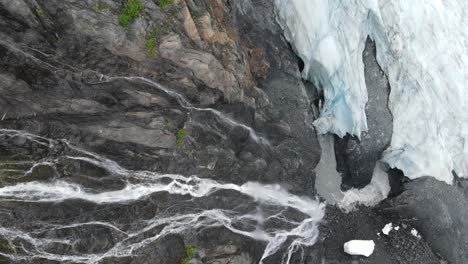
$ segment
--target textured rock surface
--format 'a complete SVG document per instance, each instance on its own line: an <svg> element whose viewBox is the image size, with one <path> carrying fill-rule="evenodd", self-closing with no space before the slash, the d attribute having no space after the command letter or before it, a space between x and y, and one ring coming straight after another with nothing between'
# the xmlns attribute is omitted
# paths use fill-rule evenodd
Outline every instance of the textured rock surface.
<svg viewBox="0 0 468 264"><path fill-rule="evenodd" d="M79 153L71 145L97 153L117 162L126 169L197 176L240 185L248 181L279 184L292 193L313 197L315 176L313 171L319 159L320 149L312 122L317 118L314 106L320 99L314 87L300 78L301 63L285 40L275 18L272 1L246 0L196 0L178 1L161 8L158 1L142 1L145 9L125 30L117 20L125 1L95 0L0 0L0 129L22 130L57 140L51 141L26 134L22 136L3 130L0 136L0 188L21 183L48 183L59 180L78 185L92 197L97 193L119 191L136 179L111 170L113 163L97 164L89 152L86 159L69 158ZM23 236L10 241L0 234L0 252L16 256L39 251L60 255L101 254L126 239L131 242L152 238L135 251L133 256L99 258L98 263L180 263L187 254L186 247L193 245L198 251L190 257L193 263L258 263L265 249L266 241L237 234L222 225L205 224L208 218L199 219L202 224L189 227L179 234L157 237L167 223L153 226L151 221L174 215L218 209L248 215L247 219L226 218L233 227L251 232L260 227L265 229L288 228L305 219L304 214L294 209L285 210L269 204L260 206L257 200L229 189L200 197L164 192L152 193L139 200L130 200L120 203L100 203L78 198L57 202L35 203L5 199L0 203L0 227L5 229L33 233L37 240L51 238L55 241L36 248ZM378 240L376 234L388 220L378 211L363 210L348 215L330 205L322 230L321 243L292 253L290 263L319 263L323 258L332 263L345 263L357 260L342 253L342 243L357 238ZM406 235L389 242L377 242L373 260L387 263L396 258L402 263L435 263L436 258L425 242ZM365 162L361 173L367 175L357 183L363 185L375 156L385 146L372 135L356 147L362 158L354 154L353 142L346 145L348 172L353 173L352 162ZM32 256L28 261L35 263L75 263L79 260L54 260ZM281 263L286 247L266 258L264 263ZM368 73L377 86L384 85L375 64ZM369 118L373 113L373 107L384 100L377 91L375 103L371 100ZM149 224L149 228L134 237L129 236ZM406 254L409 245L417 252L413 256ZM372 64L372 52L363 55ZM315 231L313 225L301 232ZM0 254L0 261L12 262ZM66 239L71 237L77 242L69 243ZM370 263L364 259L356 259L361 263ZM189 188L197 185L193 182L188 182ZM90 223L77 226L72 223Z"/></svg>
<svg viewBox="0 0 468 264"><path fill-rule="evenodd" d="M190 1L159 8L153 1L145 1L141 16L135 19L126 30L117 23L121 5L116 2L104 1L105 8L97 10L95 1L39 1L21 2L22 8L2 2L2 19L3 26L1 48L2 57L0 79L3 84L0 108L3 127L25 130L50 137L65 138L111 157L128 167L220 178L239 183L249 180L286 184L293 192L313 194L313 168L318 161L320 151L311 122L314 118L309 109L309 100L299 74L296 57L281 36L281 30L274 20L273 7L260 2L235 3L230 6L221 1ZM132 75L146 77L162 82L170 89L185 97L192 106L216 108L240 123L234 123L210 111L199 111L188 109L174 95L144 81L111 77ZM272 144L266 145L254 141L243 124L253 127ZM144 42L151 37L155 38L155 56L150 56ZM176 135L182 128L187 134L179 144ZM195 36L207 30L207 22L211 28L200 40ZM189 26L192 14L205 14L194 19L194 24ZM200 25L199 20L204 16L211 17ZM227 41L220 40L215 34L222 34Z"/></svg>
<svg viewBox="0 0 468 264"><path fill-rule="evenodd" d="M46 1L34 0L9 2L2 0L0 4L0 128L22 130L55 139L66 139L73 144L115 160L125 168L212 178L223 182L241 184L248 181L280 184L293 193L311 195L315 194L313 169L318 162L320 150L312 123L314 116L310 108L309 96L301 79L296 57L282 36L282 31L276 23L272 3L257 1L178 1L163 8L158 6L158 1L142 1L144 7L140 15L125 29L117 23L124 1L58 0ZM4 140L0 146L0 164L7 167L0 170L1 184L62 179L97 191L122 189L125 183L90 163L62 158L71 151L62 145L52 153L41 144L18 140L22 142ZM94 221L113 222L123 230L131 231L139 221L149 220L156 212L167 210L178 200L173 197L164 205L164 197L151 198L110 207L79 200L54 205L42 204L34 208L27 203L1 203L5 213L1 225L8 228L20 219L25 224L17 227L25 231L38 220L57 223ZM135 258L102 259L103 263L180 263L184 247L194 243L199 251L196 259L209 263L257 263L266 244L234 234L225 228L207 228L177 237L156 240L136 254ZM45 233L43 237L63 238L74 236L81 246L71 247L65 243L57 243L43 250L59 254L99 254L110 248L121 239L120 234L107 227L91 225L84 229L73 228L63 233ZM227 195L222 200L209 198L195 206L206 207L221 206L234 197ZM58 158L54 166L40 165L27 174L34 163ZM46 259L30 259L36 263L48 263ZM11 241L17 247L27 241ZM282 255L276 255L268 261L275 262ZM88 235L99 230L100 236ZM130 76L139 76L147 78L126 78ZM155 44L148 46L148 39Z"/></svg>
<svg viewBox="0 0 468 264"><path fill-rule="evenodd" d="M421 234L424 239L429 242L434 251L442 255L451 263L468 263L468 254L467 250L468 244L468 197L466 194L466 187L451 186L444 183L428 177L424 177L413 181L405 185L405 189L402 194L391 201L392 209L405 218L414 220L414 225Z"/></svg>

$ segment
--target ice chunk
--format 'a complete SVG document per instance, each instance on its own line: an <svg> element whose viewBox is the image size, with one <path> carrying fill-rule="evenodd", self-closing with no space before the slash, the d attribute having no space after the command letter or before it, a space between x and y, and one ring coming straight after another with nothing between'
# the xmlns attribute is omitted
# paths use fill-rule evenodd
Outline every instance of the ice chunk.
<svg viewBox="0 0 468 264"><path fill-rule="evenodd" d="M387 223L389 224L386 224L382 230L382 233L386 235L388 235L390 231L391 231L393 227L392 228L392 223Z"/></svg>
<svg viewBox="0 0 468 264"><path fill-rule="evenodd" d="M412 235L418 238L421 238L421 236L420 236L418 231L416 229L412 228L411 233Z"/></svg>
<svg viewBox="0 0 468 264"><path fill-rule="evenodd" d="M373 253L375 246L375 244L373 240L353 240L346 242L344 245L344 250L347 254L354 255L360 255L368 257Z"/></svg>
<svg viewBox="0 0 468 264"><path fill-rule="evenodd" d="M330 132L342 136L348 133L360 136L361 132L367 130L365 107L367 100L367 91L365 83L362 56L366 38L370 36L376 43L378 62L387 75L391 86L389 107L393 115L393 132L391 144L384 154L383 160L391 166L400 168L407 177L414 178L430 175L448 183L453 181L452 170L462 177L468 177L468 90L466 86L468 81L468 21L465 14L468 9L468 0L449 0L439 1L417 0L412 1L402 0L389 1L385 0L275 0L279 23L283 26L285 35L304 62L303 75L324 91L325 100L319 119L314 123L320 133Z"/></svg>

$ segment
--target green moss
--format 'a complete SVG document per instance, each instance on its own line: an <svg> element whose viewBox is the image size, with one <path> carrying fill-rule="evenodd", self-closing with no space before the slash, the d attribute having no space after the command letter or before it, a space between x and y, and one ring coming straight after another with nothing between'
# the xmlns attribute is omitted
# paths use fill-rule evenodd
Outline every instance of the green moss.
<svg viewBox="0 0 468 264"><path fill-rule="evenodd" d="M109 8L109 5L103 2L99 1L95 4L95 10L99 12L100 11L102 11Z"/></svg>
<svg viewBox="0 0 468 264"><path fill-rule="evenodd" d="M0 251L4 252L5 253L16 253L16 251L12 244L11 244L5 240L4 241L6 242L1 243L0 246Z"/></svg>
<svg viewBox="0 0 468 264"><path fill-rule="evenodd" d="M174 0L160 0L158 1L158 5L160 8L164 8L166 6L174 3Z"/></svg>
<svg viewBox="0 0 468 264"><path fill-rule="evenodd" d="M197 253L197 252L196 248L192 246L189 246L185 248L185 252L186 256L181 260L181 264L189 264L190 260L191 257Z"/></svg>
<svg viewBox="0 0 468 264"><path fill-rule="evenodd" d="M187 255L190 256L191 256L197 253L197 252L196 248L192 246L187 246L185 250Z"/></svg>
<svg viewBox="0 0 468 264"><path fill-rule="evenodd" d="M44 10L39 8L35 9L36 14L39 16L45 15L44 14Z"/></svg>
<svg viewBox="0 0 468 264"><path fill-rule="evenodd" d="M144 8L142 3L138 0L127 0L127 2L125 3L123 8L119 17L119 24L123 27L127 29L128 29L129 25L134 19L138 17L140 13L143 9Z"/></svg>
<svg viewBox="0 0 468 264"><path fill-rule="evenodd" d="M167 127L171 127L171 125L172 125L170 121L165 121L165 126Z"/></svg>
<svg viewBox="0 0 468 264"><path fill-rule="evenodd" d="M154 58L156 57L155 40L155 38L148 38L145 44L147 52L149 57Z"/></svg>
<svg viewBox="0 0 468 264"><path fill-rule="evenodd" d="M177 145L181 145L182 143L183 138L187 135L187 131L184 129L179 129L176 134L176 139Z"/></svg>
<svg viewBox="0 0 468 264"><path fill-rule="evenodd" d="M154 27L146 41L145 45L147 52L148 56L152 58L155 58L157 54L156 47L156 40L162 35L168 34L170 32L166 29L157 27L155 29Z"/></svg>
<svg viewBox="0 0 468 264"><path fill-rule="evenodd" d="M181 264L189 264L190 258L187 256L185 257L181 260Z"/></svg>

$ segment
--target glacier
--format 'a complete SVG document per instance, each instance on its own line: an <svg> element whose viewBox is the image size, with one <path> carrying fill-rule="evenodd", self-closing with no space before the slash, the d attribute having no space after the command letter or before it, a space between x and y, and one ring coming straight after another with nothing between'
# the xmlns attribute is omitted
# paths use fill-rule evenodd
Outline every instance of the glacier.
<svg viewBox="0 0 468 264"><path fill-rule="evenodd" d="M365 108L367 100L367 90L365 82L362 55L367 37L375 41L377 48L377 60L388 78L391 88L389 107L393 116L393 133L391 143L383 154L382 161L393 167L400 168L408 178L432 176L449 184L453 183L453 172L462 177L468 177L468 0L391 0L275 0L278 22L282 26L286 37L304 63L303 77L313 82L325 94L320 116L314 123L320 134L333 133L341 137L348 133L359 137L367 128Z"/></svg>

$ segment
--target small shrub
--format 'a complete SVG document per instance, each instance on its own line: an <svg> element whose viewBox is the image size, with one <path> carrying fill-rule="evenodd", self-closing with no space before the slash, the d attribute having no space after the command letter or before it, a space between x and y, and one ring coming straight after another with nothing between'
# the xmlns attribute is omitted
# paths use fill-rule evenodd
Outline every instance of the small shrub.
<svg viewBox="0 0 468 264"><path fill-rule="evenodd" d="M184 129L179 129L176 134L176 141L177 145L181 145L182 143L183 138L187 135L187 131Z"/></svg>
<svg viewBox="0 0 468 264"><path fill-rule="evenodd" d="M109 8L109 5L103 2L99 1L95 4L95 10L98 11L102 11Z"/></svg>
<svg viewBox="0 0 468 264"><path fill-rule="evenodd" d="M162 8L163 8L168 5L173 4L174 0L159 0L158 3L159 7Z"/></svg>
<svg viewBox="0 0 468 264"><path fill-rule="evenodd" d="M138 17L140 13L143 9L143 4L139 1L141 0L129 0L125 3L124 8L123 8L119 17L119 24L123 27L127 29L131 21Z"/></svg>

